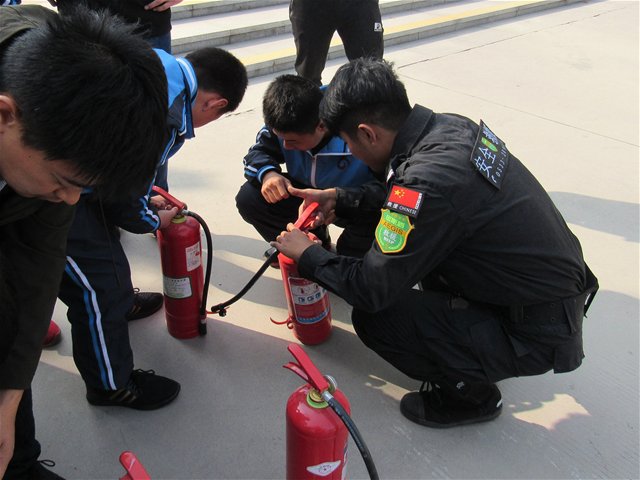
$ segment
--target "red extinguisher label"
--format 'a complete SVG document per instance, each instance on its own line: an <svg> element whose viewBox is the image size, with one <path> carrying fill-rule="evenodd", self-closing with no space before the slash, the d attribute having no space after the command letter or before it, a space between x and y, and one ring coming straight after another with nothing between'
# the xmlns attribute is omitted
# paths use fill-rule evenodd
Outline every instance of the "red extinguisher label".
<svg viewBox="0 0 640 480"><path fill-rule="evenodd" d="M299 323L306 324L313 324L319 322L329 314L329 303L326 297L327 293L325 289L319 285L304 278L293 277L289 277L289 285L295 312L296 319Z"/></svg>
<svg viewBox="0 0 640 480"><path fill-rule="evenodd" d="M200 242L199 242L189 247L185 247L186 267L187 271L192 271L200 267L201 263Z"/></svg>

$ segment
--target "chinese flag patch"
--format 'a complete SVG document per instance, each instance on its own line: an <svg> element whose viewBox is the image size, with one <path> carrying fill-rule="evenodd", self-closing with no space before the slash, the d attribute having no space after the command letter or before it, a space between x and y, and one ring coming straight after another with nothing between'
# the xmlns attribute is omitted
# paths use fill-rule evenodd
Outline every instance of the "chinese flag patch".
<svg viewBox="0 0 640 480"><path fill-rule="evenodd" d="M419 211L422 203L423 193L409 188L393 184L384 206L389 209L415 218Z"/></svg>

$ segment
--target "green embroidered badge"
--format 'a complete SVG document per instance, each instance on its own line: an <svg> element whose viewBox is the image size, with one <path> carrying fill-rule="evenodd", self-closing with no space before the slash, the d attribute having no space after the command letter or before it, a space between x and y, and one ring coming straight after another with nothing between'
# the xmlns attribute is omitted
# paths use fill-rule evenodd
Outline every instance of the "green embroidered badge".
<svg viewBox="0 0 640 480"><path fill-rule="evenodd" d="M396 253L404 250L409 233L415 228L411 224L409 216L385 209L382 209L382 214L378 225L375 232L376 240L383 253Z"/></svg>

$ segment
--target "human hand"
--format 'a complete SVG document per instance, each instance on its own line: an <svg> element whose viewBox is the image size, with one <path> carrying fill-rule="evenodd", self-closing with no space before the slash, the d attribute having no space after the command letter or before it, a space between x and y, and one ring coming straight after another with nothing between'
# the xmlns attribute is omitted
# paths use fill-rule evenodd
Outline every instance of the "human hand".
<svg viewBox="0 0 640 480"><path fill-rule="evenodd" d="M300 189L290 186L288 190L290 194L303 199L299 212L301 214L308 205L314 202L319 203L319 210L316 215L314 222L311 226L312 229L324 224L330 224L335 220L336 188L322 190L314 189Z"/></svg>
<svg viewBox="0 0 640 480"><path fill-rule="evenodd" d="M165 210L171 208L171 206L166 199L159 195L155 195L148 198L151 205L155 207L158 210Z"/></svg>
<svg viewBox="0 0 640 480"><path fill-rule="evenodd" d="M274 171L265 174L262 183L261 192L265 200L269 203L276 203L289 197L289 193L288 188L292 187L289 179Z"/></svg>
<svg viewBox="0 0 640 480"><path fill-rule="evenodd" d="M297 262L307 248L315 243L303 232L299 229L294 227L293 223L289 223L287 226L288 231L284 231L278 236L277 236L275 241L270 242L270 245L276 248L286 256Z"/></svg>
<svg viewBox="0 0 640 480"><path fill-rule="evenodd" d="M180 3L183 0L154 0L144 6L145 10L151 10L159 12L166 10ZM50 2L53 0L49 0Z"/></svg>
<svg viewBox="0 0 640 480"><path fill-rule="evenodd" d="M22 397L23 390L0 390L0 478L3 478L8 464L13 455L15 439L15 419L18 406Z"/></svg>
<svg viewBox="0 0 640 480"><path fill-rule="evenodd" d="M169 226L172 220L179 212L178 207L172 207L171 209L159 210L158 215L160 219L160 224L159 229L163 229Z"/></svg>

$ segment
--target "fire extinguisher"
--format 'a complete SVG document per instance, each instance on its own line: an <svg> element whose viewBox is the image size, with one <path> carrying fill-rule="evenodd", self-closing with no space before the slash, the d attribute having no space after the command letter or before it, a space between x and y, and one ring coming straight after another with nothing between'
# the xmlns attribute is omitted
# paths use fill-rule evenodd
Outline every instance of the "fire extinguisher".
<svg viewBox="0 0 640 480"><path fill-rule="evenodd" d="M211 272L212 246L211 236L207 225L201 217L187 209L185 204L161 188L154 186L153 190L179 209L179 214L174 217L168 227L158 230L157 237L161 258L163 277L163 286L166 322L170 334L176 338L185 339L206 334L206 301ZM207 243L206 275L203 275L202 255L200 227L203 229Z"/></svg>
<svg viewBox="0 0 640 480"><path fill-rule="evenodd" d="M350 405L345 395L337 389L335 380L329 376L323 376L301 347L292 343L287 348L297 361L283 365L308 382L292 393L287 402L286 413L286 476L287 480L312 479L342 480L346 477L348 433L350 433L364 460L371 479L379 479L377 471L368 449L357 428L350 417Z"/></svg>
<svg viewBox="0 0 640 480"><path fill-rule="evenodd" d="M228 307L239 299L250 289L269 266L277 257L282 275L288 307L289 315L285 321L279 322L272 319L275 324L285 324L293 330L294 334L302 343L310 345L318 344L326 340L331 332L331 311L328 294L324 288L317 284L301 277L298 272L296 262L280 253L273 247L269 257L241 291L229 300L211 307L211 313L217 313L224 318ZM303 212L294 224L296 228L307 231L313 223L313 215L319 206L317 202L312 202ZM316 238L312 233L306 233L312 239Z"/></svg>
<svg viewBox="0 0 640 480"><path fill-rule="evenodd" d="M289 316L284 322L273 322L280 324L285 324L292 329L295 336L304 344L313 345L324 342L331 335L331 310L328 292L321 286L316 283L301 277L296 262L280 252L278 259L288 306ZM296 221L294 226L305 232L310 239L315 240L318 238L308 231L313 222L313 216L319 205L314 201L307 207Z"/></svg>

